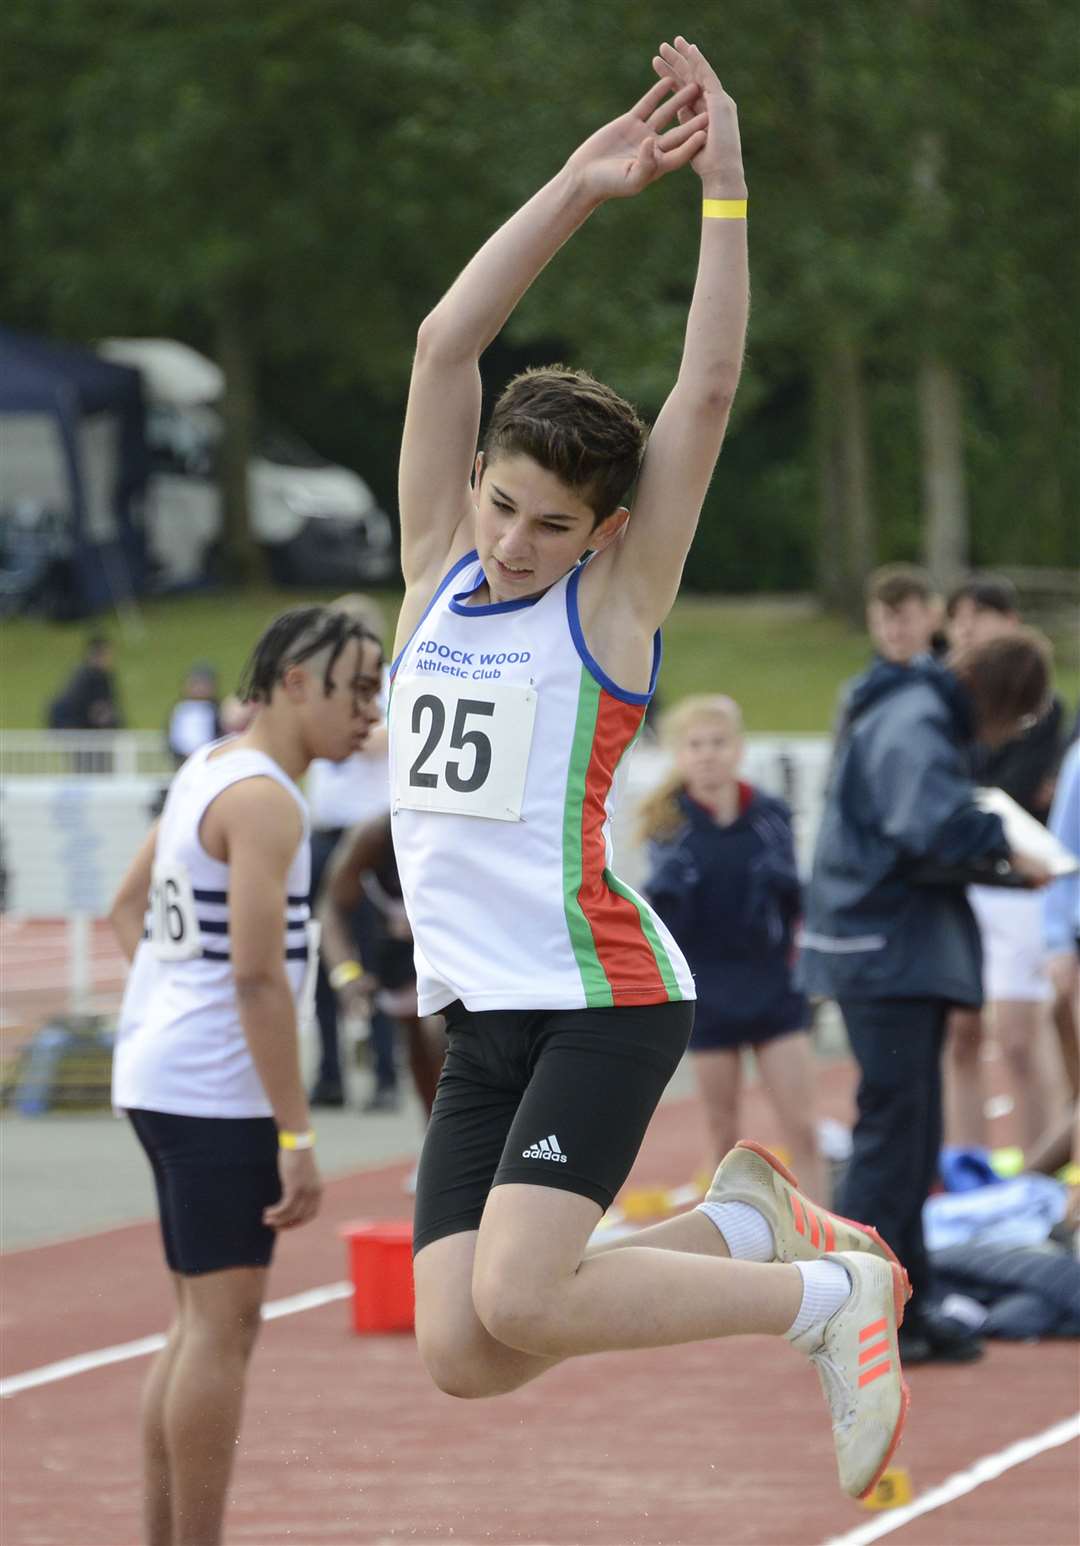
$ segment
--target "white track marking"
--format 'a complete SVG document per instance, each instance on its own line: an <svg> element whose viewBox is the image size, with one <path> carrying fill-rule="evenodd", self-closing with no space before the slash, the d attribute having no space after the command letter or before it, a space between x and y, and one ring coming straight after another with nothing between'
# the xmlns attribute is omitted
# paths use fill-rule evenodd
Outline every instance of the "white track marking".
<svg viewBox="0 0 1080 1546"><path fill-rule="evenodd" d="M824 1546L865 1546L902 1527L912 1520L946 1505L1017 1466L1052 1448L1061 1446L1080 1436L1080 1412L1033 1436L1021 1440L994 1454L982 1458L963 1471L958 1472L907 1505L885 1512L877 1518L841 1536L830 1537Z"/></svg>
<svg viewBox="0 0 1080 1546"><path fill-rule="evenodd" d="M165 1335L160 1333L78 1355L0 1380L0 1398L8 1398L25 1391L112 1364L149 1355L165 1346ZM264 1304L262 1311L263 1320L272 1320L306 1311L349 1297L353 1291L352 1282L341 1281Z"/></svg>

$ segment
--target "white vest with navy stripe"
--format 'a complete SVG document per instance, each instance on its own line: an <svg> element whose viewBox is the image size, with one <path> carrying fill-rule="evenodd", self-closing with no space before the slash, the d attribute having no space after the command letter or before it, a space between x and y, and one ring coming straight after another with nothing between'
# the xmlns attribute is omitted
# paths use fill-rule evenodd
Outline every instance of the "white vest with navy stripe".
<svg viewBox="0 0 1080 1546"><path fill-rule="evenodd" d="M145 933L132 962L121 1011L113 1063L113 1105L119 1109L145 1109L190 1116L233 1118L263 1117L273 1114L247 1047L237 1004L229 946L228 865L207 855L199 839L199 826L209 805L225 788L250 777L269 777L284 786L295 799L303 816L303 834L287 876L285 967L299 1009L308 987L308 967L316 941L309 938L310 843L307 807L297 786L270 757L251 749L224 750L211 760L210 754L228 744L219 741L196 752L175 775L165 803L157 837L152 888Z"/></svg>
<svg viewBox="0 0 1080 1546"><path fill-rule="evenodd" d="M611 818L630 746L638 733L659 667L660 641L657 635L649 692L633 694L611 681L588 651L579 622L577 594L582 568L573 570L538 598L484 605L468 603L485 578L475 551L451 569L394 665L389 719L393 834L404 897L414 935L420 1013L433 1013L458 998L471 1010L605 1008L694 998L693 977L671 934L650 906L611 872Z"/></svg>

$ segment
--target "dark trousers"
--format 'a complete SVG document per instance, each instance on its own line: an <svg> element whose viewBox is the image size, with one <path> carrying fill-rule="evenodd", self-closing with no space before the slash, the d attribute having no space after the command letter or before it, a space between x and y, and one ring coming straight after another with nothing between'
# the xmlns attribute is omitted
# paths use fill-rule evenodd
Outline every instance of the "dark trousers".
<svg viewBox="0 0 1080 1546"><path fill-rule="evenodd" d="M316 979L315 1010L320 1040L320 1060L317 1081L321 1086L340 1087L343 1081L340 1056L337 995L330 985L321 958ZM376 1010L371 1016L371 1044L376 1087L381 1090L395 1089L397 1081L394 1024L384 1013ZM352 918L352 930L361 960L370 968L376 960L382 927L378 911L367 897L363 897ZM314 910L327 864L343 834L343 829L321 829L313 832L311 839L311 905Z"/></svg>
<svg viewBox="0 0 1080 1546"><path fill-rule="evenodd" d="M922 1227L922 1208L935 1178L942 1139L942 1052L949 1004L939 999L843 1000L839 1002L851 1048L860 1069L853 1151L837 1203L839 1213L877 1228L910 1273L914 1301L929 1290L931 1274Z"/></svg>

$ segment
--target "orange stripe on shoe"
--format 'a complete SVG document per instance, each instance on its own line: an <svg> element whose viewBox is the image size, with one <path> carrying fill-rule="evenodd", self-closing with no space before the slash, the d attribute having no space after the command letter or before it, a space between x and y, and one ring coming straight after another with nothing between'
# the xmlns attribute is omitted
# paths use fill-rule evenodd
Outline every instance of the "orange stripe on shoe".
<svg viewBox="0 0 1080 1546"><path fill-rule="evenodd" d="M835 1246L835 1231L831 1219L828 1214L824 1214L822 1219L824 1230L824 1248L826 1252L830 1252L834 1250Z"/></svg>
<svg viewBox="0 0 1080 1546"><path fill-rule="evenodd" d="M872 1362L877 1358L890 1352L889 1341L886 1339L864 1349L859 1353L858 1362L860 1366Z"/></svg>
<svg viewBox="0 0 1080 1546"><path fill-rule="evenodd" d="M800 1200L797 1195L793 1193L790 1198L796 1231L802 1235L806 1235L806 1227L804 1215Z"/></svg>
<svg viewBox="0 0 1080 1546"><path fill-rule="evenodd" d="M885 1317L875 1322L866 1326L860 1330L858 1340L863 1343L887 1330L888 1322Z"/></svg>
<svg viewBox="0 0 1080 1546"><path fill-rule="evenodd" d="M813 1211L808 1209L807 1211L810 1228L810 1241L812 1246L817 1247L821 1244L821 1231L819 1221L816 1215Z"/></svg>
<svg viewBox="0 0 1080 1546"><path fill-rule="evenodd" d="M860 1388L865 1386L880 1377L892 1372L892 1362L890 1359L859 1374L858 1384Z"/></svg>

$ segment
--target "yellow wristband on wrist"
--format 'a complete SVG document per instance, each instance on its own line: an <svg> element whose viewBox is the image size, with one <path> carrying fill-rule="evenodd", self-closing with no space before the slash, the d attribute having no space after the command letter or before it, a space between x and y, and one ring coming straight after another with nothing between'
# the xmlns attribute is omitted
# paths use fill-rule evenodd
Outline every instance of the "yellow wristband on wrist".
<svg viewBox="0 0 1080 1546"><path fill-rule="evenodd" d="M328 982L333 990L337 991L360 979L364 973L362 963L358 960L352 959L341 962L328 973Z"/></svg>
<svg viewBox="0 0 1080 1546"><path fill-rule="evenodd" d="M1080 1163L1071 1162L1064 1167L1056 1174L1058 1180L1069 1186L1080 1186Z"/></svg>
<svg viewBox="0 0 1080 1546"><path fill-rule="evenodd" d="M292 1132L285 1130L278 1130L278 1144L280 1149L292 1151L313 1149L315 1145L315 1132L310 1129L304 1132Z"/></svg>
<svg viewBox="0 0 1080 1546"><path fill-rule="evenodd" d="M704 198L702 206L702 216L706 219L746 220L748 199L720 199Z"/></svg>

